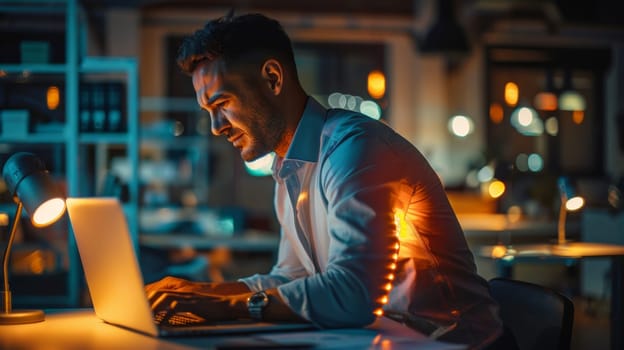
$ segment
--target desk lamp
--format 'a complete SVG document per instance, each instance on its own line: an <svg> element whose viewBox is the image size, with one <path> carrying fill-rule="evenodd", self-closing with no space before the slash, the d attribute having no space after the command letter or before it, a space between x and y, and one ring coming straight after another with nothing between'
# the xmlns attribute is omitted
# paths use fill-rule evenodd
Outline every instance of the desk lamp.
<svg viewBox="0 0 624 350"><path fill-rule="evenodd" d="M11 248L21 216L22 208L24 208L31 218L32 224L36 227L45 227L55 222L65 213L65 205L64 196L55 186L48 173L42 161L31 153L21 152L15 154L8 159L3 168L3 177L9 192L18 206L3 257L3 288L0 292L2 296L2 305L0 305L0 325L9 324L15 324L39 322L44 320L44 313L40 310L12 310L11 294L8 281L8 267Z"/></svg>
<svg viewBox="0 0 624 350"><path fill-rule="evenodd" d="M570 180L566 177L560 177L558 180L558 187L561 201L558 224L558 243L559 245L567 243L566 238L565 228L567 212L570 211L576 211L584 206L584 200L582 197L575 195L573 186L571 185Z"/></svg>

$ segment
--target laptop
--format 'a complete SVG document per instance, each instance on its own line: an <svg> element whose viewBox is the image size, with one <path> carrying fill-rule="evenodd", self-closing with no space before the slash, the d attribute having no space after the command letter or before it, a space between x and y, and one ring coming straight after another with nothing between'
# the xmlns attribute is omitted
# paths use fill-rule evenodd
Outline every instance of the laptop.
<svg viewBox="0 0 624 350"><path fill-rule="evenodd" d="M299 330L313 328L309 323L273 323L241 320L234 322L212 323L202 322L203 318L193 314L183 313L166 318L168 322L160 322L159 317L152 312L148 298L144 289L144 283L134 246L129 233L127 221L121 203L115 198L94 197L90 198L68 198L66 202L69 216L94 309L97 316L105 322L154 336L175 336L244 333Z"/></svg>

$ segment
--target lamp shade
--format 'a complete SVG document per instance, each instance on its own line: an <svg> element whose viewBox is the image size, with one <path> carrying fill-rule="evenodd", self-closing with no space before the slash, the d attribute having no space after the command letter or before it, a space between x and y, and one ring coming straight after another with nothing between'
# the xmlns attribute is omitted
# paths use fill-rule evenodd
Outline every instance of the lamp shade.
<svg viewBox="0 0 624 350"><path fill-rule="evenodd" d="M42 161L33 154L25 152L21 152L15 154L8 159L3 168L3 177L9 192L12 196L21 202L29 215L34 226L39 227L45 226L55 222L62 216L65 210L64 197L60 190L56 187Z"/></svg>
<svg viewBox="0 0 624 350"><path fill-rule="evenodd" d="M567 177L560 177L558 180L558 187L561 199L562 205L564 205L566 210L571 211L577 210L584 206L584 199L580 196L578 196L569 178Z"/></svg>
<svg viewBox="0 0 624 350"><path fill-rule="evenodd" d="M558 225L558 244L564 244L567 242L566 238L565 225L567 213L569 211L574 211L583 207L584 203L584 199L581 197L576 195L574 187L568 178L563 176L558 179L557 184L561 201L560 205Z"/></svg>

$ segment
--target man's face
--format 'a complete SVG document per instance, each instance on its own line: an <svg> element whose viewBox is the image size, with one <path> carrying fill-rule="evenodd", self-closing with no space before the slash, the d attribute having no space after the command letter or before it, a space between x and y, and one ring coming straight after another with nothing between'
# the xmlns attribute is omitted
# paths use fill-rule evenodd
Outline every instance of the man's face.
<svg viewBox="0 0 624 350"><path fill-rule="evenodd" d="M276 149L284 137L285 122L272 106L270 90L260 79L261 74L258 68L257 76L253 76L253 71L246 76L233 70L228 70L221 60L206 62L200 64L193 73L192 78L197 100L201 108L209 112L211 120L211 130L214 135L225 135L235 148L239 149L242 159L246 161L252 161Z"/></svg>

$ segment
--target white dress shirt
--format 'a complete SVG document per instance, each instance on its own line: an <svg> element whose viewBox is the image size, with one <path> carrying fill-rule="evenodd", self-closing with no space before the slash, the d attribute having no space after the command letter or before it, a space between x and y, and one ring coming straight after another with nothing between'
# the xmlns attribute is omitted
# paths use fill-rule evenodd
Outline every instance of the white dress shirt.
<svg viewBox="0 0 624 350"><path fill-rule="evenodd" d="M476 349L496 338L502 332L496 304L489 295L486 281L477 275L473 257L438 176L414 146L383 123L351 111L336 109L327 110L310 96L286 157L275 160L272 173L276 181L275 208L281 227L281 235L277 262L269 273L240 279L253 291L275 288L293 311L320 327L349 327L366 325L373 322L381 306L388 317L400 319L422 331L444 340L467 344Z"/></svg>

